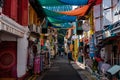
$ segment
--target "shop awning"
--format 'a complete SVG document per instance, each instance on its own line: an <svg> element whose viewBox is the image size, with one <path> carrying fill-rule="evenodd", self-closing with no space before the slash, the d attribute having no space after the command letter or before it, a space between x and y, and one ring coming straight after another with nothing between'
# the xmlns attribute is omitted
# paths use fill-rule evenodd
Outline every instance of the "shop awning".
<svg viewBox="0 0 120 80"><path fill-rule="evenodd" d="M114 35L116 36L112 36L104 39L95 46L102 47L108 44L112 44L112 43L116 42L116 40L120 39L120 35Z"/></svg>
<svg viewBox="0 0 120 80"><path fill-rule="evenodd" d="M80 7L74 10L62 12L59 12L59 13L72 16L84 16L88 10L91 5L92 4L87 4L89 5L86 5L82 7Z"/></svg>

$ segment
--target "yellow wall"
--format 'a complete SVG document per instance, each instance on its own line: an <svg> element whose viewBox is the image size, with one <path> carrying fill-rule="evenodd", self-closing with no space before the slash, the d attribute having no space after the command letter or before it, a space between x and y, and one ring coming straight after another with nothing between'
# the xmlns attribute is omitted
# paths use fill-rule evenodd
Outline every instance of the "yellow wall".
<svg viewBox="0 0 120 80"><path fill-rule="evenodd" d="M29 25L36 24L34 25L39 26L40 25L40 21L37 15L37 14L32 7L33 6L29 6Z"/></svg>

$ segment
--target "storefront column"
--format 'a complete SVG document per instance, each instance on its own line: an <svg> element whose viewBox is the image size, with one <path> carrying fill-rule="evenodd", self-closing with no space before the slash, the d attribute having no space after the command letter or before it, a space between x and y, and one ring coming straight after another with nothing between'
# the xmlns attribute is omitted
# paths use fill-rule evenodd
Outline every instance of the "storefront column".
<svg viewBox="0 0 120 80"><path fill-rule="evenodd" d="M18 38L17 41L17 77L22 77L24 74L25 76L25 74L27 70L26 71L27 67L27 56L28 58L27 53L28 55L27 51L28 43L28 39L27 41L28 35L26 34L25 33L23 38Z"/></svg>

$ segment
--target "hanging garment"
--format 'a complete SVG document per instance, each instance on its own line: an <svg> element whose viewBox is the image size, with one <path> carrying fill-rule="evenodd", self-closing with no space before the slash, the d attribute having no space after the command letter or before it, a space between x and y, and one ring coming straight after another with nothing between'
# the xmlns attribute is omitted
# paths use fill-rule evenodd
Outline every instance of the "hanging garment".
<svg viewBox="0 0 120 80"><path fill-rule="evenodd" d="M34 74L36 74L40 73L40 57L35 57L34 62Z"/></svg>

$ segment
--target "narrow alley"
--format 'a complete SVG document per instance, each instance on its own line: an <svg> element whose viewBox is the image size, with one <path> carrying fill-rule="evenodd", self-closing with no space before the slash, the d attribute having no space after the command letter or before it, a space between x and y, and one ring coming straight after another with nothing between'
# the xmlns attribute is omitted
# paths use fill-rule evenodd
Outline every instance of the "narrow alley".
<svg viewBox="0 0 120 80"><path fill-rule="evenodd" d="M0 80L120 80L120 0L0 0Z"/></svg>
<svg viewBox="0 0 120 80"><path fill-rule="evenodd" d="M52 60L51 64L53 65L50 67L51 68L42 73L42 75L34 75L28 78L25 79L28 80L83 80L75 69L76 68L73 68L72 64L69 63L67 57L68 56L58 56L53 60Z"/></svg>
<svg viewBox="0 0 120 80"><path fill-rule="evenodd" d="M75 69L73 69L72 65L68 63L68 62L67 58L63 57L56 57L56 59L53 64L53 65L50 70L46 73L42 80L82 80Z"/></svg>

